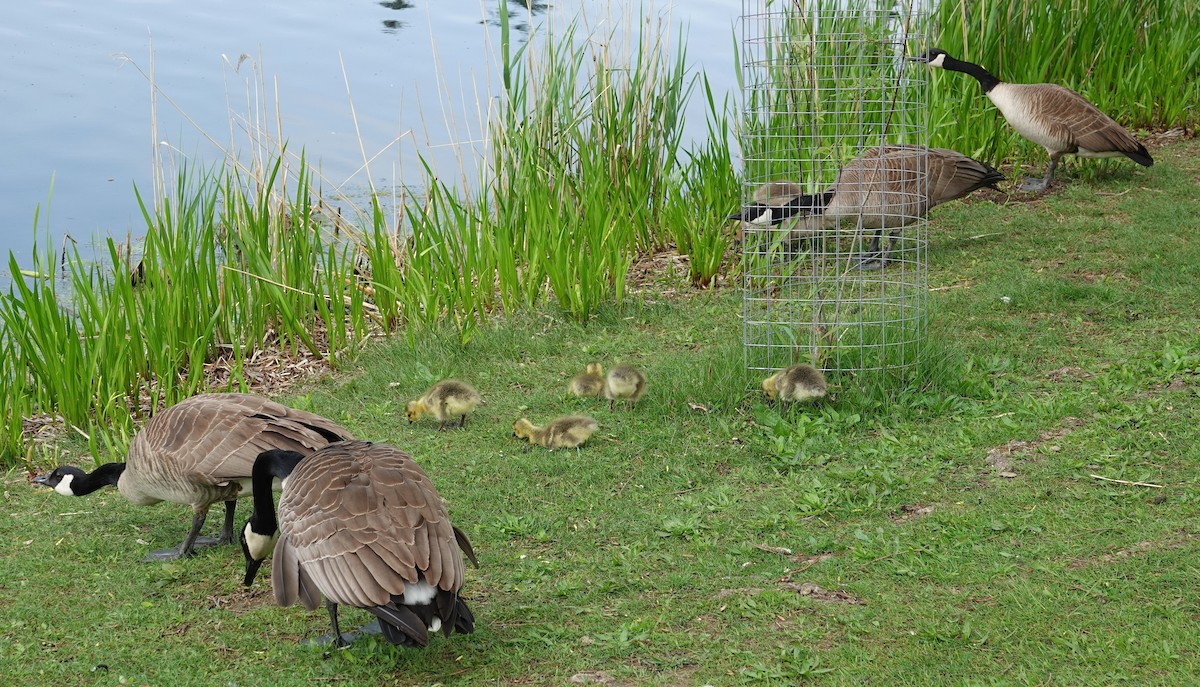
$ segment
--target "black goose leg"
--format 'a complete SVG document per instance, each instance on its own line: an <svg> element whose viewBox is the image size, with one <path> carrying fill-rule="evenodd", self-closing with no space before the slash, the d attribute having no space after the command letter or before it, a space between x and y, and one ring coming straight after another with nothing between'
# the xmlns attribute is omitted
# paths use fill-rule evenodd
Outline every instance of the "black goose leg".
<svg viewBox="0 0 1200 687"><path fill-rule="evenodd" d="M221 545L226 545L234 542L233 531L235 515L236 503L235 499L225 501L225 518L221 536L217 543Z"/></svg>
<svg viewBox="0 0 1200 687"><path fill-rule="evenodd" d="M1050 161L1043 178L1039 181L1032 178L1026 178L1025 183L1020 187L1022 191L1043 192L1049 188L1053 174L1060 158L1061 154L1056 153L1050 155Z"/></svg>
<svg viewBox="0 0 1200 687"><path fill-rule="evenodd" d="M332 643L339 648L346 648L359 637L368 634L377 634L383 632L378 620L371 622L359 629L358 633L349 633L343 634L340 630L337 612L338 604L326 599L326 608L329 615L332 628L332 634L305 641L304 643L324 646Z"/></svg>
<svg viewBox="0 0 1200 687"><path fill-rule="evenodd" d="M192 555L200 532L207 516L207 508L194 512L192 528L178 549L151 551L143 560L147 562L156 561L166 561L177 560Z"/></svg>

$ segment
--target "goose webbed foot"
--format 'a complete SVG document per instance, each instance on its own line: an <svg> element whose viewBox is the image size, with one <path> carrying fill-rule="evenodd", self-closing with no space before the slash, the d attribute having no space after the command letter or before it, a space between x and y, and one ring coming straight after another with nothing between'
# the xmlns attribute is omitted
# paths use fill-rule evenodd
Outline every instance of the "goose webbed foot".
<svg viewBox="0 0 1200 687"><path fill-rule="evenodd" d="M197 537L186 552L180 548L150 551L143 559L144 562L166 562L178 560L195 555L196 549L227 545L225 544L231 543L223 538L209 537Z"/></svg>
<svg viewBox="0 0 1200 687"><path fill-rule="evenodd" d="M858 261L854 265L855 269L862 271L877 271L883 269L887 262L887 256L882 253L877 253L873 254L865 254L859 257Z"/></svg>
<svg viewBox="0 0 1200 687"><path fill-rule="evenodd" d="M1038 193L1045 192L1049 187L1049 180L1044 178L1040 179L1032 177L1027 177L1024 183L1019 186L1019 189L1026 192L1033 192Z"/></svg>
<svg viewBox="0 0 1200 687"><path fill-rule="evenodd" d="M361 627L355 632L341 632L337 621L336 604L327 603L334 632L319 637L305 640L301 644L325 647L332 644L338 648L346 648L353 642L363 636L368 635L381 634L383 631L378 618Z"/></svg>

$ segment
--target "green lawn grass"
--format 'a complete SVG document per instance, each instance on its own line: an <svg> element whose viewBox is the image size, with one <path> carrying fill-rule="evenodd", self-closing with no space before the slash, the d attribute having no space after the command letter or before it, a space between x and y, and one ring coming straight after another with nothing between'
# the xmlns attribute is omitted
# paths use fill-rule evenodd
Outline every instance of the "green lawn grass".
<svg viewBox="0 0 1200 687"><path fill-rule="evenodd" d="M765 407L756 380L743 374L738 290L692 291L685 274L663 275L620 307L606 306L584 327L551 310L504 321L479 332L464 349L454 331L385 341L363 353L352 373L323 379L285 400L334 418L364 437L404 447L426 468L480 555L465 588L478 622L474 635L438 638L424 651L398 649L369 638L331 656L297 642L329 631L325 613L276 607L263 577L248 591L241 587L242 555L232 546L169 565L140 563L147 549L178 545L191 518L181 506L132 507L112 490L78 500L31 488L20 471L6 474L0 544L0 682L17 685L560 685L588 670L626 685L1186 685L1200 682L1197 459L1200 442L1200 144L1190 141L1156 149L1154 168L1072 166L1052 195L1028 202L998 196L940 207L931 219L929 356L918 377L887 397L858 391L850 376L830 375L837 401L820 408ZM631 362L646 369L652 386L636 410L610 412L602 401L566 397L566 381L590 360ZM435 379L451 375L471 381L486 399L462 430L437 432L435 422L406 423L402 406ZM523 414L537 423L574 411L593 413L601 429L581 450L550 453L513 439L510 424ZM367 613L346 609L345 625L367 621ZM1089 475L1162 485L1156 488L1102 481Z"/></svg>

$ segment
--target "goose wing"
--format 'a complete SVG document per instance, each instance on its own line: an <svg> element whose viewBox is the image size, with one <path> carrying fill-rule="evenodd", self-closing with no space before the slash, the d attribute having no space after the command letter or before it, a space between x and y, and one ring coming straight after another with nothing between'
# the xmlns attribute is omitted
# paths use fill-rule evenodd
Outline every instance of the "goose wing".
<svg viewBox="0 0 1200 687"><path fill-rule="evenodd" d="M334 444L316 452L301 462L291 476L279 504L281 543L286 539L285 557L276 556L275 587L285 589L285 601L301 597L307 580L333 602L361 607L384 606L403 593L406 585L421 579L445 591L457 591L463 584L464 567L455 532L443 503L430 479L411 457L392 446L354 441Z"/></svg>
<svg viewBox="0 0 1200 687"><path fill-rule="evenodd" d="M261 452L274 448L310 453L332 441L352 437L348 431L328 419L250 394L210 394L192 397L165 409L150 419L132 442L127 459L127 468L133 470L161 470L168 465L189 482L199 484L218 484L250 476L254 461Z"/></svg>
<svg viewBox="0 0 1200 687"><path fill-rule="evenodd" d="M1151 161L1147 150L1123 127L1079 94L1068 88L1054 84L1041 84L1029 92L1036 106L1029 108L1040 116L1046 129L1057 139L1065 142L1072 148L1061 152L1076 152L1081 149L1097 153L1107 152L1124 154L1144 165L1148 165Z"/></svg>

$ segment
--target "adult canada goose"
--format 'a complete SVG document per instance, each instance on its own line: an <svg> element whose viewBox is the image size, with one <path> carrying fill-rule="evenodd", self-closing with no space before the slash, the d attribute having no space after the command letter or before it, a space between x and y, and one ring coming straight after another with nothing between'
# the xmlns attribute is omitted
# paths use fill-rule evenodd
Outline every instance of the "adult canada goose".
<svg viewBox="0 0 1200 687"><path fill-rule="evenodd" d="M562 448L575 448L586 442L594 433L598 426L597 421L588 416L576 415L556 418L542 427L535 426L527 418L520 418L513 425L514 435L522 439L526 439L532 444L540 445L551 450Z"/></svg>
<svg viewBox="0 0 1200 687"><path fill-rule="evenodd" d="M459 417L459 428L464 427L466 416L480 401L480 396L474 388L464 382L452 379L447 379L435 383L419 398L406 404L406 415L411 424L427 414L439 421L439 430L443 429L446 422Z"/></svg>
<svg viewBox="0 0 1200 687"><path fill-rule="evenodd" d="M604 397L610 401L610 410L612 410L616 400L626 400L630 407L636 404L645 392L647 387L647 379L642 371L630 365L617 365L610 370L606 376L604 392Z"/></svg>
<svg viewBox="0 0 1200 687"><path fill-rule="evenodd" d="M89 474L70 465L60 466L49 474L35 477L33 482L54 488L60 495L83 496L111 484L129 501L140 506L166 501L192 506L193 526L177 550L152 551L145 560L169 560L193 554L194 547L231 542L236 499L250 493L251 472L257 456L268 449L281 448L306 454L333 441L351 438L348 431L327 419L250 394L231 393L194 396L165 409L152 416L131 442L125 463L105 463ZM211 505L223 501L227 507L221 539L198 538Z"/></svg>
<svg viewBox="0 0 1200 687"><path fill-rule="evenodd" d="M1151 166L1153 161L1146 148L1125 129L1073 90L1056 84L1016 84L1004 82L979 65L953 58L942 49L930 49L921 56L908 59L933 67L966 73L978 80L983 91L1013 128L1025 138L1045 148L1049 155L1049 164L1042 180L1027 179L1022 190L1043 191L1047 189L1059 160L1065 154L1096 158L1124 156L1143 166Z"/></svg>
<svg viewBox="0 0 1200 687"><path fill-rule="evenodd" d="M862 229L894 230L909 224L926 214L930 208L962 197L985 186L996 189L996 184L1005 177L994 167L952 150L905 145L887 145L867 150L847 163L840 171L833 185L821 194L797 196L779 207L752 203L730 217L761 223L778 224L798 213L804 220L802 227L792 230L791 239L796 240L814 235L818 230L832 228L843 220L855 220ZM865 269L882 267L887 260L888 252L877 254L879 237L877 233L867 254L858 265Z"/></svg>
<svg viewBox="0 0 1200 687"><path fill-rule="evenodd" d="M769 399L773 400L777 399L782 402L802 402L825 397L827 388L826 380L822 373L813 366L805 364L797 364L779 371L763 380L762 387Z"/></svg>
<svg viewBox="0 0 1200 687"><path fill-rule="evenodd" d="M568 386L569 393L578 397L593 397L598 396L603 392L605 385L605 379L602 366L598 362L587 363L585 371L572 377Z"/></svg>
<svg viewBox="0 0 1200 687"><path fill-rule="evenodd" d="M334 442L304 458L300 453L276 450L264 452L253 465L254 511L243 530L241 540L246 563L244 584L250 587L264 559L273 552L272 584L276 601L286 607L298 601L313 611L324 596L337 646L346 646L351 639L341 634L336 607L343 604L365 609L377 617L385 638L397 645L426 647L431 631L471 633L474 628L474 616L459 595L465 576L460 546L474 564L476 560L468 538L450 523L447 509L428 476L409 455L392 446L361 441ZM276 515L271 486L276 478L284 483Z"/></svg>

